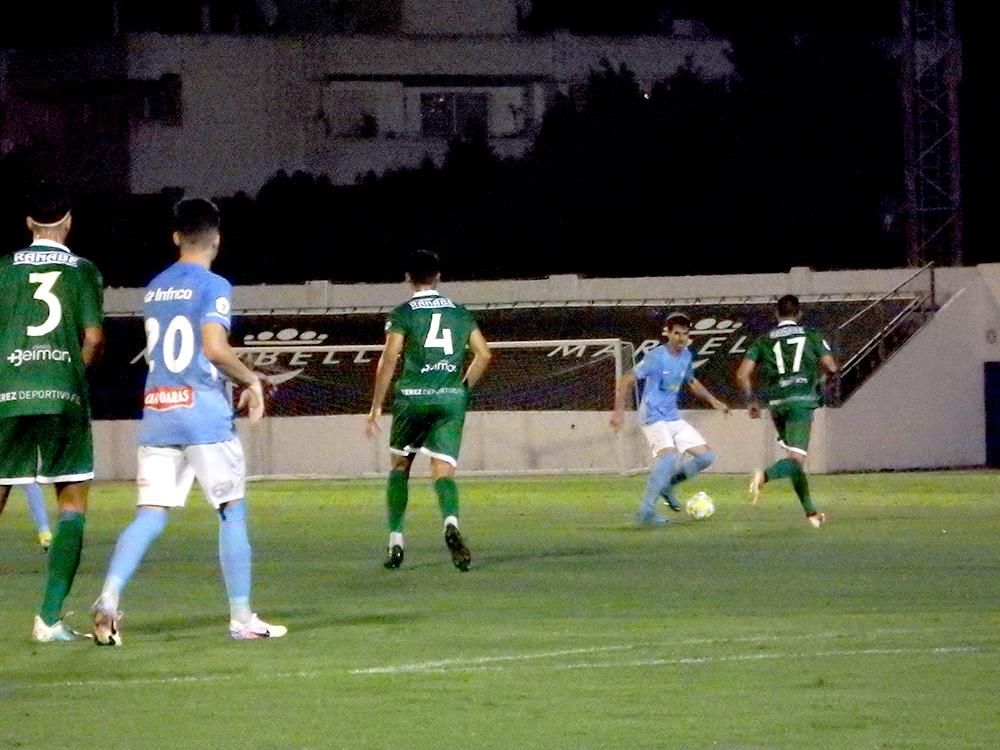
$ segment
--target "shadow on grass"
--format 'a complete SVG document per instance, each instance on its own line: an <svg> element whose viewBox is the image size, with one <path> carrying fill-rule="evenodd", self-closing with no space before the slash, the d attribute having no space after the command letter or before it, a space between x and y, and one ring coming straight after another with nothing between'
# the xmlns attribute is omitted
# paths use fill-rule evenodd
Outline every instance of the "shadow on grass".
<svg viewBox="0 0 1000 750"><path fill-rule="evenodd" d="M496 554L485 554L473 560L472 571L479 565L485 565L491 563L500 565L528 561L561 561L582 558L592 559L598 557L603 557L616 552L605 547L585 547L572 549L558 549L527 551L518 553Z"/></svg>
<svg viewBox="0 0 1000 750"><path fill-rule="evenodd" d="M324 629L333 626L362 626L396 624L423 619L423 614L411 610L378 612L339 616L333 616L316 609L278 609L267 611L266 616L268 620L288 626L290 633ZM206 615L184 618L162 618L144 623L141 627L142 634L180 637L186 637L202 630L216 631L228 624L226 616L223 612L219 615Z"/></svg>

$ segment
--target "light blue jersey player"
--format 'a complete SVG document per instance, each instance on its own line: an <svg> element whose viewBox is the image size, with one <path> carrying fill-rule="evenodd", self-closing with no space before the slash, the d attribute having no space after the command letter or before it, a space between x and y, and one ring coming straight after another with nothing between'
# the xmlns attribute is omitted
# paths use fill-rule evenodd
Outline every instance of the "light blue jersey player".
<svg viewBox="0 0 1000 750"><path fill-rule="evenodd" d="M639 410L642 430L651 449L653 464L637 517L638 523L643 526L657 526L666 524L668 520L655 513L655 503L662 496L673 511L679 511L682 507L674 495L673 486L694 476L712 463L714 455L705 440L698 431L681 417L678 404L679 393L685 386L716 409L728 414L728 406L712 394L693 376L692 353L688 350L690 319L682 313L673 313L667 317L663 330L667 342L649 351L642 361L618 380L611 423L616 430L623 428L626 396L635 386L637 381L643 381L643 393ZM680 456L687 453L689 457L680 463Z"/></svg>
<svg viewBox="0 0 1000 750"><path fill-rule="evenodd" d="M666 345L659 345L653 349L635 366L634 371L636 379L643 382L643 393L639 410L642 426L651 425L660 422L672 422L680 420L678 400L680 390L694 379L692 354L686 346L676 353Z"/></svg>
<svg viewBox="0 0 1000 750"><path fill-rule="evenodd" d="M202 330L204 326L214 323L224 328L228 335L231 325L230 311L231 285L225 279L198 263L179 261L154 278L147 288L144 297L144 313L147 344L148 371L143 399L143 415L139 433L139 444L143 446L168 446L221 443L234 437L233 412L222 375L203 350Z"/></svg>
<svg viewBox="0 0 1000 750"><path fill-rule="evenodd" d="M250 608L251 554L245 514L245 464L242 446L234 428L233 410L226 392L223 375L244 386L237 407L247 407L251 423L261 420L264 408L261 381L238 357L229 343L231 285L210 270L220 245L219 210L209 201L197 199L178 203L173 239L179 250L179 261L154 278L145 292L144 307L148 367L138 451L138 507L135 519L119 536L101 594L94 606L94 639L99 645L121 645L119 598L150 545L165 529L169 509L183 506L196 479L206 500L219 512L219 557L230 606L230 638L244 640L284 636L288 629L262 621Z"/></svg>

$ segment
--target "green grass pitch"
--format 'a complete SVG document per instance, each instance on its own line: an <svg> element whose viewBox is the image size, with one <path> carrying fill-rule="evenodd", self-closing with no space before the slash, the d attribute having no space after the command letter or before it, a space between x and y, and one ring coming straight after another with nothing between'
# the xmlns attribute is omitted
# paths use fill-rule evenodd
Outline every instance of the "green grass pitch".
<svg viewBox="0 0 1000 750"><path fill-rule="evenodd" d="M664 529L638 530L631 521L645 477L459 478L463 530L474 557L471 572L460 573L451 566L428 479L413 477L405 562L398 572L381 568L385 539L382 481L288 481L251 484L251 530L255 555L254 606L261 616L290 627L284 640L229 642L225 598L217 567L215 515L196 493L172 519L122 598L124 647L111 649L80 643L36 645L29 641L31 620L42 590L44 564L20 493L14 492L0 521L0 748L387 748L1000 748L1000 474L973 471L813 476L814 496L831 521L819 531L808 527L787 483L770 484L755 508L743 502L744 476L702 476L682 487L682 498L704 488L717 503L714 517L698 523L660 509L676 521ZM83 563L67 607L70 624L86 628L115 539L133 513L133 487L124 483L98 483L93 487Z"/></svg>

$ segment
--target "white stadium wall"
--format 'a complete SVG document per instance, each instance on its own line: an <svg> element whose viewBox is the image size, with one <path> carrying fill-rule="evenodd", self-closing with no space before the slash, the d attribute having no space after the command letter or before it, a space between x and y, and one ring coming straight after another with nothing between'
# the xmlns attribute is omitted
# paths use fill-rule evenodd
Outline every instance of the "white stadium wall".
<svg viewBox="0 0 1000 750"><path fill-rule="evenodd" d="M942 307L933 319L856 391L842 408L817 411L808 467L814 472L978 466L985 462L984 361L1000 361L1000 263L970 268L939 269L936 273L937 298ZM649 456L635 420L619 437L608 426L608 412L472 412L468 418L459 471L466 473L548 473L566 471L644 470ZM911 275L914 269L826 272L797 268L786 274L618 279L580 279L571 275L528 281L442 283L441 291L467 303L657 300L758 296L886 293ZM255 475L352 477L379 475L388 470L387 433L373 443L363 438L363 416L269 418L255 426L237 422L246 447L250 473ZM237 311L276 311L392 307L408 294L403 284L343 285L312 282L298 286L237 288L234 294ZM773 429L766 419L752 420L740 408L727 416L707 410L691 410L685 415L705 435L718 457L710 472L743 473L776 457ZM99 479L132 479L135 472L135 421L95 421L96 471ZM110 289L105 304L109 312L134 312L140 296L137 290ZM426 471L426 463L418 462L415 472Z"/></svg>
<svg viewBox="0 0 1000 750"><path fill-rule="evenodd" d="M959 291L915 337L869 379L841 409L829 410L824 414L827 438L823 453L828 471L856 469L900 469L947 466L976 466L985 463L985 432L983 354L980 347L985 329L997 327L996 310L992 309L992 321L978 321L988 300L981 289L968 287Z"/></svg>

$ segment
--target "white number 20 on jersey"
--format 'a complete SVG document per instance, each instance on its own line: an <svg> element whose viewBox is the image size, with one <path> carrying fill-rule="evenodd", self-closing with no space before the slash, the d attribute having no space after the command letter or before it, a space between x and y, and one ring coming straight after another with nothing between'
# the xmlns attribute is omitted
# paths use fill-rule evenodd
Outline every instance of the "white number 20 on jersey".
<svg viewBox="0 0 1000 750"><path fill-rule="evenodd" d="M174 317L168 324L160 342L160 326L159 321L153 318L146 319L145 324L147 343L147 351L149 355L149 369L154 370L156 359L153 355L158 344L162 345L161 356L163 363L170 372L179 373L189 366L195 354L195 337L192 325L188 318L179 315Z"/></svg>

